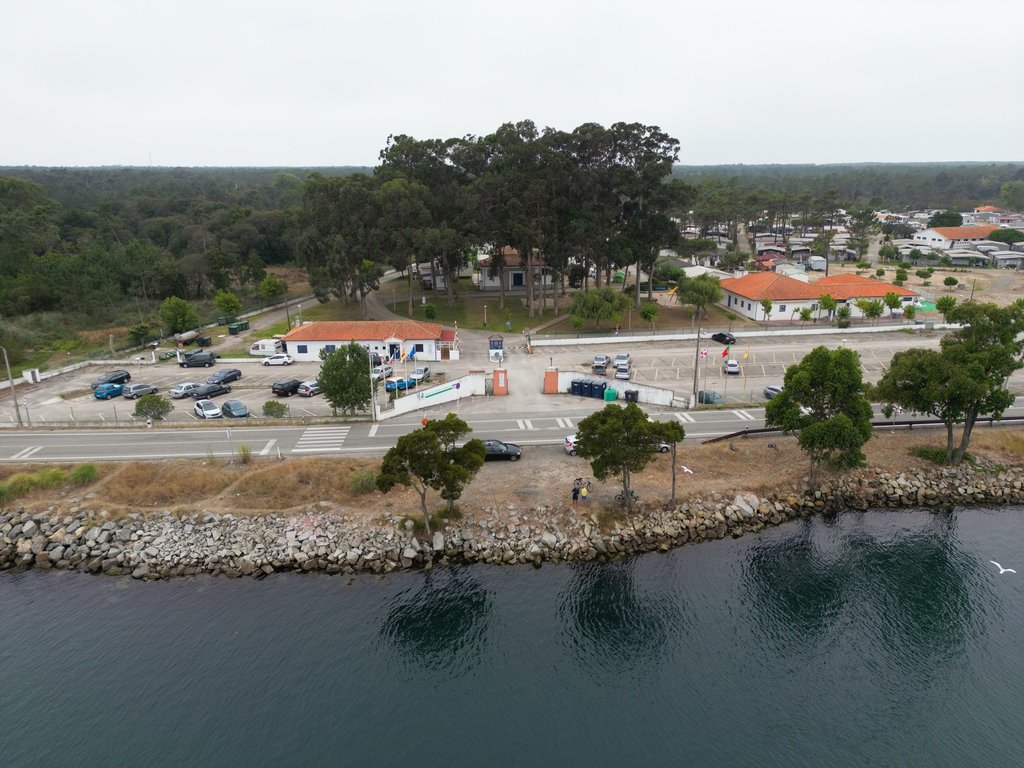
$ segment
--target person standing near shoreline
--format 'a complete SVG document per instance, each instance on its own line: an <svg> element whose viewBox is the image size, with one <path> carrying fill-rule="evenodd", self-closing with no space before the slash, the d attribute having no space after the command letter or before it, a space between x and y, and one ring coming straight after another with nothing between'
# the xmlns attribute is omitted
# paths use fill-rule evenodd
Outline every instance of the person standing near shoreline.
<svg viewBox="0 0 1024 768"><path fill-rule="evenodd" d="M584 506L587 506L588 497L589 491L586 483L579 489L579 495L583 502Z"/></svg>

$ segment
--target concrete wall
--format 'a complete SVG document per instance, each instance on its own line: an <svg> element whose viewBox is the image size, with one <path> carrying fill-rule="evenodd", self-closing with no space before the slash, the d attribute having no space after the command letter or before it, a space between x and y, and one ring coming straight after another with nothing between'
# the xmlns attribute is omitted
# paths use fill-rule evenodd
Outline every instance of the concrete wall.
<svg viewBox="0 0 1024 768"><path fill-rule="evenodd" d="M558 371L558 389L563 394L571 391L571 382L575 380L603 381L616 390L618 401L624 401L624 390L636 390L638 394L638 402L651 404L671 406L674 398L674 390L660 388L631 381L619 380L576 371Z"/></svg>
<svg viewBox="0 0 1024 768"><path fill-rule="evenodd" d="M433 386L424 387L393 401L393 407L380 413L380 419L383 420L418 410L476 395L480 396L485 395L485 381L492 377L490 373L471 374Z"/></svg>

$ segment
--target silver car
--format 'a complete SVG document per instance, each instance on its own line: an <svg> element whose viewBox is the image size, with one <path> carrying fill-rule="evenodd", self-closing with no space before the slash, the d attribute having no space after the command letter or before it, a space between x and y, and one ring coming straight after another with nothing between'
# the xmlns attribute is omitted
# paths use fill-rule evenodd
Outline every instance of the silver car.
<svg viewBox="0 0 1024 768"><path fill-rule="evenodd" d="M171 398L176 399L191 397L194 391L199 388L199 384L191 382L187 382L176 385L169 390L169 394Z"/></svg>
<svg viewBox="0 0 1024 768"><path fill-rule="evenodd" d="M154 394L158 392L158 388L154 385L142 383L124 385L122 394L125 399L134 399L147 394Z"/></svg>

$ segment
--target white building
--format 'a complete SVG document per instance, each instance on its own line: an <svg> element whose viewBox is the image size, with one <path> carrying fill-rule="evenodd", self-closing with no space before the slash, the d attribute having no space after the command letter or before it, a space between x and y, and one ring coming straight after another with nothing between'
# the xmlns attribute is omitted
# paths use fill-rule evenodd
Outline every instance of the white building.
<svg viewBox="0 0 1024 768"><path fill-rule="evenodd" d="M936 227L923 230L914 234L912 240L920 248L946 250L973 247L973 244L986 240L989 234L999 228L991 225L983 226Z"/></svg>
<svg viewBox="0 0 1024 768"><path fill-rule="evenodd" d="M379 321L327 321L304 324L284 336L285 350L297 361L319 361L322 349L331 352L350 343L356 343L386 359L398 360L405 359L436 361L459 358L457 329L445 329L439 324L409 320L383 320Z"/></svg>

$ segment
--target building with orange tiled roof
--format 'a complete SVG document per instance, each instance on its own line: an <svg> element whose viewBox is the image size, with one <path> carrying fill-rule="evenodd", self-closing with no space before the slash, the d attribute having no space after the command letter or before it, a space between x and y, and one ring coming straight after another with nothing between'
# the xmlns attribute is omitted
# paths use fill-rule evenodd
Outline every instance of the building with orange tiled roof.
<svg viewBox="0 0 1024 768"><path fill-rule="evenodd" d="M974 208L974 213L1005 213L1007 210L991 205L985 205Z"/></svg>
<svg viewBox="0 0 1024 768"><path fill-rule="evenodd" d="M294 329L283 337L286 350L297 361L319 361L322 349L333 351L339 347L354 342L386 359L396 360L403 359L434 361L459 358L457 329L445 329L440 324L404 319L368 321L327 321L307 323Z"/></svg>
<svg viewBox="0 0 1024 768"><path fill-rule="evenodd" d="M914 234L912 238L915 244L937 250L948 250L954 248L969 248L972 244L986 239L998 227L993 225L978 226L938 227L925 229Z"/></svg>
<svg viewBox="0 0 1024 768"><path fill-rule="evenodd" d="M810 308L816 315L820 312L819 303L821 295L830 295L840 305L849 304L853 317L863 316L855 303L861 299L880 299L887 293L892 292L900 296L905 304L914 303L918 297L917 293L906 288L852 274L842 274L825 277L812 283L773 272L758 272L735 278L722 279L721 284L724 295L722 305L731 311L757 321L765 320L761 303L765 298L772 301L772 310L768 319L789 320L804 307Z"/></svg>

